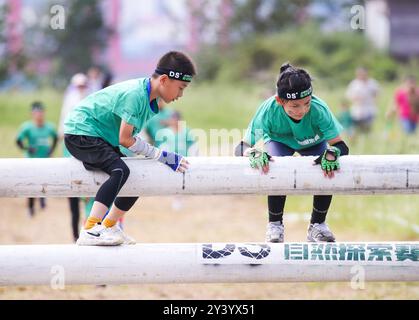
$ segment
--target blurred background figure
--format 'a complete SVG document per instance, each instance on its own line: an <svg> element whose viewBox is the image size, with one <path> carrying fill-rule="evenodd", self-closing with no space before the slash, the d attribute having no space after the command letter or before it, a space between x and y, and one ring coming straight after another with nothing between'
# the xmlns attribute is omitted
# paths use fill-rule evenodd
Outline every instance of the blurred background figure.
<svg viewBox="0 0 419 320"><path fill-rule="evenodd" d="M198 156L198 149L197 144L195 138L191 133L190 129L186 126L186 122L182 120L182 114L178 111L173 111L169 119L162 121L162 124L167 126L158 131L155 137L161 148L173 152L180 154L184 156Z"/></svg>
<svg viewBox="0 0 419 320"><path fill-rule="evenodd" d="M104 76L100 68L96 66L93 66L88 69L87 73L88 83L88 88L89 94L100 90L103 88L104 78Z"/></svg>
<svg viewBox="0 0 419 320"><path fill-rule="evenodd" d="M87 96L88 92L88 79L86 75L82 73L77 73L72 77L69 85L64 96L60 117L59 124L59 137L62 144L63 157L72 157L68 151L63 142L64 134L64 122L66 117L70 112L83 98ZM73 198L69 198L69 203L71 215L71 220L72 230L74 241L78 240L79 234L80 206L79 198L75 197Z"/></svg>
<svg viewBox="0 0 419 320"><path fill-rule="evenodd" d="M32 120L24 122L21 126L17 135L16 142L19 148L25 151L25 156L29 158L49 158L54 151L58 140L56 131L53 124L45 121L44 105L40 102L33 102L31 106L31 114ZM30 217L34 217L35 211L34 204L35 200L34 198L28 198L28 213ZM40 198L40 206L42 210L46 207L46 202L45 198Z"/></svg>
<svg viewBox="0 0 419 320"><path fill-rule="evenodd" d="M388 111L386 116L389 119L393 118L395 113L397 112L399 117L402 128L405 133L409 135L414 134L416 130L419 117L419 88L417 85L416 78L412 75L406 77L404 83L400 87L396 89L394 96L394 100L392 106Z"/></svg>
<svg viewBox="0 0 419 320"><path fill-rule="evenodd" d="M375 119L377 112L376 102L379 91L379 86L377 81L369 77L367 69L363 67L358 67L356 70L356 78L350 82L346 92L346 96L350 102L350 111L354 127L354 133L369 133Z"/></svg>
<svg viewBox="0 0 419 320"><path fill-rule="evenodd" d="M63 137L63 129L64 121L67 115L83 98L87 96L88 92L87 83L88 85L88 79L85 74L81 73L77 73L72 77L69 85L66 90L64 95L63 102L60 115L59 126L58 131L59 129L59 136L61 140ZM64 156L69 156L69 154L66 154L65 145L64 147Z"/></svg>
<svg viewBox="0 0 419 320"><path fill-rule="evenodd" d="M343 133L350 137L353 135L353 121L350 110L350 105L347 99L342 99L340 106L340 111L337 116L338 121L340 122L344 129Z"/></svg>
<svg viewBox="0 0 419 320"><path fill-rule="evenodd" d="M165 104L163 100L160 99L158 102L159 108L159 113L150 119L147 123L143 131L146 136L148 141L155 146L159 147L162 142L155 138L159 131L167 127L167 121L171 118L175 111L175 110Z"/></svg>
<svg viewBox="0 0 419 320"><path fill-rule="evenodd" d="M110 71L106 71L103 76L101 87L101 89L105 88L113 84L113 75Z"/></svg>
<svg viewBox="0 0 419 320"><path fill-rule="evenodd" d="M182 114L178 111L172 110L168 120L162 120L161 123L162 128L157 131L154 137L156 142L160 148L186 156L198 156L199 151L197 142L195 138L191 133L190 129L186 126L186 122L182 120ZM183 205L183 196L175 196L172 202L172 210L178 211L182 209Z"/></svg>

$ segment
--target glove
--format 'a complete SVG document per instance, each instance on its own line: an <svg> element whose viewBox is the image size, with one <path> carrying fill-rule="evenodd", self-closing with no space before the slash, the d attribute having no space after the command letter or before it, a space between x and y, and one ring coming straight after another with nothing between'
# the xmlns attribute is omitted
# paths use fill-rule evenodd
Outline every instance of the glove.
<svg viewBox="0 0 419 320"><path fill-rule="evenodd" d="M173 152L169 152L167 151L161 150L161 153L158 159L156 159L160 162L165 164L170 167L173 171L177 171L184 157L183 156Z"/></svg>
<svg viewBox="0 0 419 320"><path fill-rule="evenodd" d="M256 169L265 167L269 164L269 160L270 160L272 156L268 154L268 153L256 148L250 148L246 150L245 155L249 157L250 165L251 167Z"/></svg>
<svg viewBox="0 0 419 320"><path fill-rule="evenodd" d="M314 161L316 165L321 164L321 168L325 171L329 173L329 172L334 171L340 169L340 165L338 159L340 155L340 149L337 148L332 146L332 147L327 148L322 155L321 155ZM334 160L329 160L325 157L328 155L332 155L334 158Z"/></svg>
<svg viewBox="0 0 419 320"><path fill-rule="evenodd" d="M28 147L27 150L28 154L31 155L35 154L36 150L36 148L32 147Z"/></svg>

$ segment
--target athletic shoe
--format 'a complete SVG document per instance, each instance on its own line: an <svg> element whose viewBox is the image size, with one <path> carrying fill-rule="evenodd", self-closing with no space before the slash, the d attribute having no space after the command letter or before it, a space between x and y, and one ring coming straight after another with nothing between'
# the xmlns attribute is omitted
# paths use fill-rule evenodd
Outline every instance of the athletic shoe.
<svg viewBox="0 0 419 320"><path fill-rule="evenodd" d="M284 228L283 224L279 221L277 222L269 222L267 226L266 237L266 242L279 243L283 243L284 241Z"/></svg>
<svg viewBox="0 0 419 320"><path fill-rule="evenodd" d="M116 234L107 228L100 224L96 224L95 226L89 229L82 229L79 237L76 244L82 246L113 246L120 245L124 243L124 239L120 235Z"/></svg>
<svg viewBox="0 0 419 320"><path fill-rule="evenodd" d="M310 242L335 242L335 238L333 234L326 223L324 222L320 224L318 223L310 224L308 229L307 236L307 240Z"/></svg>
<svg viewBox="0 0 419 320"><path fill-rule="evenodd" d="M123 239L123 244L127 245L131 245L136 244L136 240L131 237L125 234L120 227L117 224L112 227L106 229L111 229L107 231L110 232L118 237Z"/></svg>

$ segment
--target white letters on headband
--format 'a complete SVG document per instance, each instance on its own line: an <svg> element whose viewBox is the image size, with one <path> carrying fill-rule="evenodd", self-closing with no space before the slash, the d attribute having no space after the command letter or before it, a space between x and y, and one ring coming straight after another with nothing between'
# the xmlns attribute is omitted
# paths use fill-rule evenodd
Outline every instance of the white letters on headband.
<svg viewBox="0 0 419 320"><path fill-rule="evenodd" d="M293 91L287 92L284 90L280 90L282 91L278 92L279 97L288 100L295 100L302 99L312 94L312 88L311 85L308 89L301 91Z"/></svg>
<svg viewBox="0 0 419 320"><path fill-rule="evenodd" d="M165 74L170 78L176 80L184 81L187 82L191 82L192 78L192 75L187 74L180 72L168 69L160 68L156 68L155 73L159 74L160 75Z"/></svg>

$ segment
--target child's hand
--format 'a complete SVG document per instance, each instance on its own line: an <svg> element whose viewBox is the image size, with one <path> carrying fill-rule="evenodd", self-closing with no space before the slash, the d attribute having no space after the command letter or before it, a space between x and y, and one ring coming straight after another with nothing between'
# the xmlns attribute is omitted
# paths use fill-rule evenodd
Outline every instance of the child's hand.
<svg viewBox="0 0 419 320"><path fill-rule="evenodd" d="M269 163L270 161L274 161L271 155L268 154L268 153L258 149L254 148L250 148L246 150L244 155L249 157L250 165L252 168L257 169L261 169L263 174L267 174L269 171Z"/></svg>
<svg viewBox="0 0 419 320"><path fill-rule="evenodd" d="M159 159L158 157L158 161L165 164L170 167L173 171L184 172L188 169L189 162L181 155L178 154L173 152L170 152L162 150Z"/></svg>
<svg viewBox="0 0 419 320"><path fill-rule="evenodd" d="M320 164L323 171L325 177L333 178L334 176L334 171L336 171L340 169L340 165L338 159L340 155L340 150L337 148L332 146L332 147L327 148L322 155L321 155L314 161L314 165L316 165Z"/></svg>
<svg viewBox="0 0 419 320"><path fill-rule="evenodd" d="M32 147L28 147L27 151L29 155L34 155L36 151L36 148Z"/></svg>
<svg viewBox="0 0 419 320"><path fill-rule="evenodd" d="M186 158L182 157L182 158L179 168L178 167L177 171L182 173L186 172L189 167L189 163Z"/></svg>

